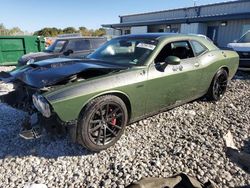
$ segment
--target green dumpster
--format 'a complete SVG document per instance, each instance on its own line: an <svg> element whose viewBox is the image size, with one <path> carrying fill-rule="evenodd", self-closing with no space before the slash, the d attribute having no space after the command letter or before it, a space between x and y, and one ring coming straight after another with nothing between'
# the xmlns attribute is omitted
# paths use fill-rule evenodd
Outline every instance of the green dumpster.
<svg viewBox="0 0 250 188"><path fill-rule="evenodd" d="M5 65L16 65L18 60L22 55L33 52L39 52L44 50L45 48L45 41L44 37L32 36L0 36L0 66Z"/></svg>

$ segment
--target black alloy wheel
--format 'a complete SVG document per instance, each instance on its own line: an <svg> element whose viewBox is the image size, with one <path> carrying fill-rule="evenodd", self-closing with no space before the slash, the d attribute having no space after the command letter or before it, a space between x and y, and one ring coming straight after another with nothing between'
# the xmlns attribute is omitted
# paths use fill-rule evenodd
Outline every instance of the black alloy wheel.
<svg viewBox="0 0 250 188"><path fill-rule="evenodd" d="M210 101L211 100L217 101L221 99L225 93L227 88L228 82L228 74L226 70L224 69L220 69L216 74L212 82L208 92L207 97Z"/></svg>
<svg viewBox="0 0 250 188"><path fill-rule="evenodd" d="M128 115L126 106L123 101L119 98L115 96L111 95L106 95L97 98L90 102L85 109L79 119L78 128L78 142L84 146L88 149L94 151L99 151L107 148L115 144L121 136L124 131L126 125L128 120Z"/></svg>

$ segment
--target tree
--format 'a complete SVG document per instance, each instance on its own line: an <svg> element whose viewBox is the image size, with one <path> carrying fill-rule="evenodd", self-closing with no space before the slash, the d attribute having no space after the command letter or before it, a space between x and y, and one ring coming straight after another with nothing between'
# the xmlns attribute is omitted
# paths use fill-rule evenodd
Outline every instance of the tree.
<svg viewBox="0 0 250 188"><path fill-rule="evenodd" d="M16 27L10 28L12 29L8 29L4 26L5 25L1 23L0 26L0 35L23 35L24 33L20 28Z"/></svg>
<svg viewBox="0 0 250 188"><path fill-rule="evenodd" d="M9 35L22 35L25 33L18 27L13 27L13 28L9 30Z"/></svg>
<svg viewBox="0 0 250 188"><path fill-rule="evenodd" d="M52 28L44 28L40 30L35 32L34 35L36 35L48 37L55 37L59 35L60 34L66 34L79 33L83 36L102 36L106 34L106 33L105 29L101 28L100 28L96 30L91 29L87 29L87 28L83 26L76 29L73 27L67 27L63 29L59 29L54 27Z"/></svg>
<svg viewBox="0 0 250 188"><path fill-rule="evenodd" d="M44 28L40 30L35 32L34 35L49 37L56 37L57 35L62 33L62 30L60 29L58 29L54 27L52 28Z"/></svg>
<svg viewBox="0 0 250 188"><path fill-rule="evenodd" d="M91 34L89 30L85 27L79 27L79 34L80 32L82 36L91 36Z"/></svg>
<svg viewBox="0 0 250 188"><path fill-rule="evenodd" d="M76 33L78 31L73 27L68 27L64 29L63 28L63 33L66 34Z"/></svg>
<svg viewBox="0 0 250 188"><path fill-rule="evenodd" d="M8 32L4 25L1 23L0 26L0 35L7 35L8 33Z"/></svg>
<svg viewBox="0 0 250 188"><path fill-rule="evenodd" d="M106 30L102 28L98 28L100 29L95 30L93 34L95 36L104 36L106 34Z"/></svg>

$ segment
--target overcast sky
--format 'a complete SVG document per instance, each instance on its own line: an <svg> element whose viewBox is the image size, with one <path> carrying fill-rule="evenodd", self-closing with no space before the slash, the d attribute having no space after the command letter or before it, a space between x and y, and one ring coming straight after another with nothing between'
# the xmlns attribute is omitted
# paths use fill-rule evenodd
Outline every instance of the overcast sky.
<svg viewBox="0 0 250 188"><path fill-rule="evenodd" d="M101 24L114 23L119 23L119 15L124 15L134 13L163 10L168 9L185 7L194 5L194 0L122 0L124 1L116 0L91 0L93 1L85 0L14 0L1 0L0 23L2 23L8 28L17 26L26 31L33 32L44 27L53 27L64 28L70 26L76 27L83 26L95 29L101 27ZM197 0L196 3L198 5L221 2L226 0Z"/></svg>

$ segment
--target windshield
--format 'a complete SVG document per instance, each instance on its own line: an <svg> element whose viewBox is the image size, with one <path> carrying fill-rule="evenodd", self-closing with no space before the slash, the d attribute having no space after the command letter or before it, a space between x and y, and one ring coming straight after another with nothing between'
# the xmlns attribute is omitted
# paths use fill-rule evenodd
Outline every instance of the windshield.
<svg viewBox="0 0 250 188"><path fill-rule="evenodd" d="M250 43L250 31L248 32L242 36L240 40L239 39L238 43Z"/></svg>
<svg viewBox="0 0 250 188"><path fill-rule="evenodd" d="M99 60L106 61L118 64L138 65L142 65L156 47L156 40L148 39L136 39L116 38L118 39L113 39L102 46L93 53L88 56L88 58L96 59Z"/></svg>
<svg viewBox="0 0 250 188"><path fill-rule="evenodd" d="M53 53L59 52L63 49L67 41L65 40L56 40L53 44L46 49L45 52L55 52Z"/></svg>

